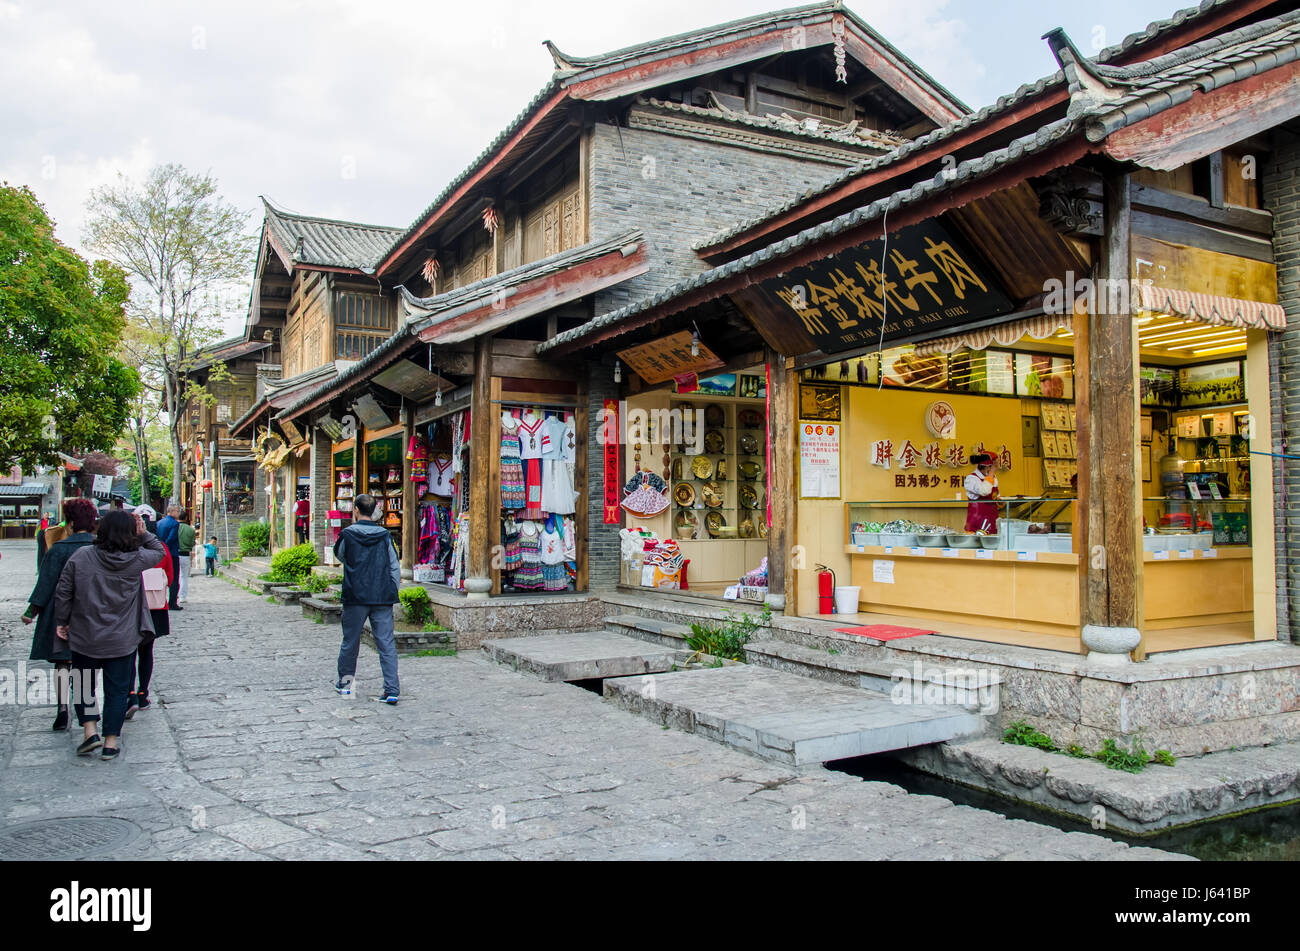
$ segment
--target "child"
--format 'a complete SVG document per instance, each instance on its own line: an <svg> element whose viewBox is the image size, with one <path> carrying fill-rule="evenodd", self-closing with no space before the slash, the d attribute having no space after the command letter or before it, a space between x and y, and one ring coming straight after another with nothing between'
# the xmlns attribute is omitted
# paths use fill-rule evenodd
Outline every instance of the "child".
<svg viewBox="0 0 1300 951"><path fill-rule="evenodd" d="M217 536L213 535L204 547L205 551L205 576L215 576L215 569L218 552L217 543Z"/></svg>

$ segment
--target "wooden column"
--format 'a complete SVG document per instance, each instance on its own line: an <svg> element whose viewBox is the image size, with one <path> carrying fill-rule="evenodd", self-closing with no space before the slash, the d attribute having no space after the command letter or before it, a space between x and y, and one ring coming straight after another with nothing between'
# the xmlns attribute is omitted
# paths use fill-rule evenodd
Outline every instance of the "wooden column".
<svg viewBox="0 0 1300 951"><path fill-rule="evenodd" d="M412 569L415 563L418 539L418 509L419 497L416 492L414 483L411 478L412 460L405 458L415 432L414 417L414 406L405 409L405 424L403 438L403 467L401 550L401 564L404 569Z"/></svg>
<svg viewBox="0 0 1300 951"><path fill-rule="evenodd" d="M1139 394L1137 333L1129 301L1131 271L1129 175L1113 172L1105 180L1105 224L1100 251L1094 312L1076 326L1076 409L1080 448L1079 494L1080 628L1094 628L1101 638L1083 636L1090 653L1117 654L1098 646L1107 640L1106 629L1143 629L1143 556L1138 439ZM1145 646L1140 634L1132 656L1137 660L1145 658Z"/></svg>
<svg viewBox="0 0 1300 951"><path fill-rule="evenodd" d="M1273 453L1270 372L1267 332L1260 330L1248 330L1245 382L1250 424L1250 510L1254 636L1255 640L1285 639L1278 626L1274 522L1274 468L1278 460L1268 453Z"/></svg>
<svg viewBox="0 0 1300 951"><path fill-rule="evenodd" d="M589 392L587 379L583 377L579 382L577 404L574 411L575 450L574 485L579 494L575 509L574 519L576 566L575 591L586 592L589 587L589 517L590 509L588 477L588 458Z"/></svg>
<svg viewBox="0 0 1300 951"><path fill-rule="evenodd" d="M493 407L491 403L492 362L491 357L491 336L485 335L475 339L474 375L471 394L470 499L466 588L471 598L485 598L491 589L491 551L493 535L490 529L496 520L489 508L490 494L487 490L496 475L490 471Z"/></svg>
<svg viewBox="0 0 1300 951"><path fill-rule="evenodd" d="M795 475L794 471L796 372L786 366L785 357L768 347L765 358L770 372L770 391L769 396L771 417L768 421L771 467L767 489L772 511L772 522L768 536L768 566L769 600L787 614L794 613L794 570L798 567L791 558L795 532Z"/></svg>
<svg viewBox="0 0 1300 951"><path fill-rule="evenodd" d="M487 485L478 490L487 496L488 528L488 544L491 554L490 560L491 594L496 595L502 593L502 575L501 566L504 560L504 550L500 548L501 486L500 424L502 387L501 377L494 375L490 378L489 401L488 477Z"/></svg>

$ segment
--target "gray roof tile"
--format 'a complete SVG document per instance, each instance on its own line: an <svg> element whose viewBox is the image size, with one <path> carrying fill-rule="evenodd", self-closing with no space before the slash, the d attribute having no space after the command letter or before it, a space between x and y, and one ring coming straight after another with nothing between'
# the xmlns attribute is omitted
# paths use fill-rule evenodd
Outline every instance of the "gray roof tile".
<svg viewBox="0 0 1300 951"><path fill-rule="evenodd" d="M275 207L269 200L263 198L266 224L283 250L298 264L361 269L372 269L402 229L393 227L356 223L294 214Z"/></svg>

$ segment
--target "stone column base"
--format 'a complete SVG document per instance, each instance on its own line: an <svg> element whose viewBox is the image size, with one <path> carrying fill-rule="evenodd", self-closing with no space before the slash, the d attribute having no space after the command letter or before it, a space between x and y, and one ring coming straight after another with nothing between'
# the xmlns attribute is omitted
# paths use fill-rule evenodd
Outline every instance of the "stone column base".
<svg viewBox="0 0 1300 951"><path fill-rule="evenodd" d="M1081 634L1083 643L1089 650L1086 660L1090 665L1113 666L1123 666L1131 662L1130 652L1138 646L1141 640L1140 630L1132 627L1115 627L1096 625L1084 625Z"/></svg>
<svg viewBox="0 0 1300 951"><path fill-rule="evenodd" d="M764 604L775 614L784 613L786 605L786 597L782 594L769 594L765 597Z"/></svg>
<svg viewBox="0 0 1300 951"><path fill-rule="evenodd" d="M490 578L478 577L468 577L465 582L465 586L468 600L483 600L488 599L492 586L492 582Z"/></svg>

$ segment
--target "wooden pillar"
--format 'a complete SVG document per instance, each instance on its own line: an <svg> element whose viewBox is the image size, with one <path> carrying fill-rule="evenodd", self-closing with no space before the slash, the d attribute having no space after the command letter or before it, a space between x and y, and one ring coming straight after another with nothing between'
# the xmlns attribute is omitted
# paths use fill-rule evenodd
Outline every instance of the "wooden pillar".
<svg viewBox="0 0 1300 951"><path fill-rule="evenodd" d="M795 534L795 484L794 480L796 372L786 366L785 357L768 347L766 357L770 378L769 400L771 417L768 421L771 464L767 489L773 517L768 536L768 564L769 602L774 609L790 614L794 612L794 570L801 566L792 557Z"/></svg>
<svg viewBox="0 0 1300 951"><path fill-rule="evenodd" d="M470 499L466 589L472 599L486 598L492 588L491 569L492 526L497 520L489 509L490 494L487 490L496 476L490 471L493 407L491 400L492 363L491 356L491 335L483 335L475 340L474 375L471 394Z"/></svg>
<svg viewBox="0 0 1300 951"><path fill-rule="evenodd" d="M1105 180L1105 226L1101 242L1094 311L1076 327L1076 413L1080 441L1079 501L1080 613L1081 635L1091 661L1124 663L1130 649L1135 660L1144 660L1143 623L1143 556L1138 439L1139 392L1137 335L1129 298L1131 272L1129 175L1113 172Z"/></svg>
<svg viewBox="0 0 1300 951"><path fill-rule="evenodd" d="M1270 373L1267 332L1261 330L1248 330L1245 383L1249 414L1250 482L1250 510L1254 640L1275 640L1284 636L1279 631L1278 623L1274 525L1274 468L1277 461L1273 455Z"/></svg>
<svg viewBox="0 0 1300 951"><path fill-rule="evenodd" d="M412 460L405 458L416 428L414 422L414 406L405 410L405 424L403 440L403 468L401 551L401 562L403 569L413 569L417 552L418 532L418 511L419 497L415 490L415 483L411 480Z"/></svg>
<svg viewBox="0 0 1300 951"><path fill-rule="evenodd" d="M496 595L502 593L502 576L501 565L504 559L504 550L500 549L501 493L501 468L499 420L502 412L501 400L502 390L501 378L494 375L490 378L488 423L489 437L487 442L488 456L487 471L489 475L487 485L475 490L485 494L489 522L487 530L490 561L491 594Z"/></svg>
<svg viewBox="0 0 1300 951"><path fill-rule="evenodd" d="M579 382L577 404L574 411L575 451L574 486L579 495L574 516L576 567L575 591L586 592L589 587L589 512L588 457L589 393L588 382L585 377Z"/></svg>

